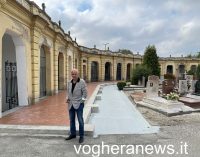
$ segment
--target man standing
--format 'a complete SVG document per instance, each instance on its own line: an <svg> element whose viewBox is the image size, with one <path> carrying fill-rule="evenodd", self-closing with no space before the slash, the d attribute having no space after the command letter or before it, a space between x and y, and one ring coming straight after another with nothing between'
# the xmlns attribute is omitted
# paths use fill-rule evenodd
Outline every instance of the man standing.
<svg viewBox="0 0 200 157"><path fill-rule="evenodd" d="M84 124L83 115L84 101L86 100L87 94L86 85L84 80L79 78L78 71L77 69L73 69L71 72L72 80L69 82L68 83L67 90L68 96L67 100L69 113L70 121L70 135L64 140L70 140L74 138L76 138L76 125L75 116L76 114L78 119L79 125L79 134L80 138L79 139L79 143L83 143L84 141Z"/></svg>

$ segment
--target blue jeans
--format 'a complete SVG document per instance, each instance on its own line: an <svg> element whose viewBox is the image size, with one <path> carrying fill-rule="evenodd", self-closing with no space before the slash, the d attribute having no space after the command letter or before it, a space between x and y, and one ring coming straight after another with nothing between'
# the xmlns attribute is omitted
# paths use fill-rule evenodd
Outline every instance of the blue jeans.
<svg viewBox="0 0 200 157"><path fill-rule="evenodd" d="M73 105L69 111L70 121L70 132L72 136L75 135L76 135L76 125L75 116L77 113L77 116L79 124L79 136L82 137L84 136L84 126L83 113L84 103L81 103L78 109L74 109Z"/></svg>

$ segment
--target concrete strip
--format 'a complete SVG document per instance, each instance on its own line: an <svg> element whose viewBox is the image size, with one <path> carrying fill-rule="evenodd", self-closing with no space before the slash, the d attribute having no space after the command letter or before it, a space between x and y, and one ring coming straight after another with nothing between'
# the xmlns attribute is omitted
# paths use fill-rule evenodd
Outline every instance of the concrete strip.
<svg viewBox="0 0 200 157"><path fill-rule="evenodd" d="M85 123L87 124L89 120L92 110L92 105L90 104L93 104L96 98L96 96L101 86L99 85L97 85L97 86L87 102L86 102L83 112L83 118Z"/></svg>
<svg viewBox="0 0 200 157"><path fill-rule="evenodd" d="M102 98L103 99L95 103L99 104L99 108L100 112L97 114L92 114L92 118L90 119L90 123L95 125L95 131L94 133L95 137L99 135L112 134L137 134L156 133L159 131L159 127L155 126L150 126L148 122L145 119L133 105L124 93L123 91L118 91L117 86L111 85L113 86L105 86L103 89Z"/></svg>
<svg viewBox="0 0 200 157"><path fill-rule="evenodd" d="M97 85L97 86L94 91L90 97L88 101L86 101L85 107L83 113L84 122L87 124L89 121L90 115L91 117L92 109L93 105L96 99L96 97L98 94L100 90L102 92L104 86L110 85L114 85L117 83L104 83L102 84Z"/></svg>
<svg viewBox="0 0 200 157"><path fill-rule="evenodd" d="M101 95L96 95L95 101L96 100L101 100Z"/></svg>
<svg viewBox="0 0 200 157"><path fill-rule="evenodd" d="M89 118L91 114L91 106L88 105L84 107L83 115L84 123L87 123L89 120Z"/></svg>
<svg viewBox="0 0 200 157"><path fill-rule="evenodd" d="M92 109L92 113L98 113L99 111L99 105L97 104L93 104Z"/></svg>
<svg viewBox="0 0 200 157"><path fill-rule="evenodd" d="M41 134L58 135L66 135L68 134L70 129L69 126L45 126L27 125L0 125L0 133L17 133L32 134ZM93 136L94 126L94 125L89 124L85 124L85 135L89 136ZM77 125L77 136L78 134L78 130L79 130Z"/></svg>

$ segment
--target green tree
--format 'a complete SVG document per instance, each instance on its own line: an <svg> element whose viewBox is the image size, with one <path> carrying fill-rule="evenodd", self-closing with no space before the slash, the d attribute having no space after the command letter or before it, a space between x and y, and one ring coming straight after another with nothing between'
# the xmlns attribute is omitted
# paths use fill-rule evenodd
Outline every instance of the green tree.
<svg viewBox="0 0 200 157"><path fill-rule="evenodd" d="M199 58L200 58L200 52L197 52L197 53L196 57Z"/></svg>
<svg viewBox="0 0 200 157"><path fill-rule="evenodd" d="M198 64L196 72L197 79L200 80L200 64Z"/></svg>
<svg viewBox="0 0 200 157"><path fill-rule="evenodd" d="M191 53L185 57L192 58L200 58L200 52L196 52L193 56Z"/></svg>
<svg viewBox="0 0 200 157"><path fill-rule="evenodd" d="M189 54L185 57L190 58L194 57L194 55L193 57L191 53Z"/></svg>
<svg viewBox="0 0 200 157"><path fill-rule="evenodd" d="M187 75L192 75L196 77L197 69L195 68L191 68L188 72L187 70Z"/></svg>
<svg viewBox="0 0 200 157"><path fill-rule="evenodd" d="M191 69L188 71L187 70L187 75L195 75L196 73L197 72Z"/></svg>
<svg viewBox="0 0 200 157"><path fill-rule="evenodd" d="M138 80L142 80L143 75L145 78L145 80L146 82L150 73L150 69L143 65L140 65L138 66L137 67L133 69L133 76L131 82L133 84L137 84L138 82Z"/></svg>
<svg viewBox="0 0 200 157"><path fill-rule="evenodd" d="M120 50L116 53L129 54L133 55L133 52L131 50L125 49L118 49Z"/></svg>
<svg viewBox="0 0 200 157"><path fill-rule="evenodd" d="M151 75L155 75L160 76L160 65L158 59L157 52L156 54L156 49L154 45L150 46L152 45L150 45L146 47L145 52L143 58L143 65L149 68L151 72L150 73Z"/></svg>

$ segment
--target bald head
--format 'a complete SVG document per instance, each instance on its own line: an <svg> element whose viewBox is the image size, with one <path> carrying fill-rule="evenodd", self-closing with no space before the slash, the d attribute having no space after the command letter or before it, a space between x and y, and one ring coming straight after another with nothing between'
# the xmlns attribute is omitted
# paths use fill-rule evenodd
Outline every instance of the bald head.
<svg viewBox="0 0 200 157"><path fill-rule="evenodd" d="M71 72L72 79L75 81L77 81L78 77L78 70L76 69L72 69Z"/></svg>
<svg viewBox="0 0 200 157"><path fill-rule="evenodd" d="M71 73L75 73L78 74L78 70L74 68L74 69L71 70Z"/></svg>

